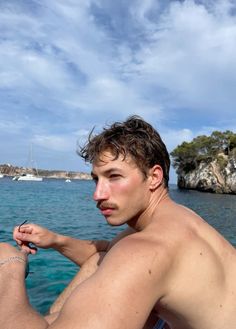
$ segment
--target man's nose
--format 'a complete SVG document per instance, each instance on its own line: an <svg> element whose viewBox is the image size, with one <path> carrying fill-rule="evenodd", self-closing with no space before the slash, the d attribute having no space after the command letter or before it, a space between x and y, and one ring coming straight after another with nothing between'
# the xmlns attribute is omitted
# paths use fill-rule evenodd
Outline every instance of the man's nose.
<svg viewBox="0 0 236 329"><path fill-rule="evenodd" d="M94 192L93 197L94 201L96 201L107 200L109 197L109 189L106 183L102 182L97 182L96 188Z"/></svg>

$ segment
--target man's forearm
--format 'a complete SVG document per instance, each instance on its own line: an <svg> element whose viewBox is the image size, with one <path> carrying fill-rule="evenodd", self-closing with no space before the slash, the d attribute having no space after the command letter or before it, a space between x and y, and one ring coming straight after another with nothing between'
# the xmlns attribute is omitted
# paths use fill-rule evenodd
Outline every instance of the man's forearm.
<svg viewBox="0 0 236 329"><path fill-rule="evenodd" d="M98 252L103 252L107 251L109 245L109 241L103 240L94 241L90 240L83 240L77 239L70 237L57 234L55 241L52 246L52 248L56 250L66 257L68 258L78 265L81 266L83 265L85 261L89 259L90 257Z"/></svg>
<svg viewBox="0 0 236 329"><path fill-rule="evenodd" d="M123 238L135 232L132 228L126 228L126 229L114 237L112 241L102 240L82 240L76 239L58 234L55 236L53 245L51 247L58 251L66 257L70 259L78 265L81 266L92 256L97 253L108 252L111 247Z"/></svg>
<svg viewBox="0 0 236 329"><path fill-rule="evenodd" d="M28 253L35 254L36 252L35 248L43 248L45 249L52 248L56 250L66 257L70 259L74 262L80 266L88 259L93 255L99 252L103 252L107 250L109 242L104 240L98 241L93 241L76 239L71 237L64 236L36 224L29 223L24 225L20 227L15 227L13 233L13 237L21 248Z"/></svg>

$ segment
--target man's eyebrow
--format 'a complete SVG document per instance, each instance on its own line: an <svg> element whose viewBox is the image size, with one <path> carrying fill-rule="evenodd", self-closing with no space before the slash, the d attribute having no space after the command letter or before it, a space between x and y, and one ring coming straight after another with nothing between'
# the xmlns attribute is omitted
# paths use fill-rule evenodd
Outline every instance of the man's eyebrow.
<svg viewBox="0 0 236 329"><path fill-rule="evenodd" d="M105 171L105 172L103 173L108 175L114 172L119 172L123 171L119 168L116 167L112 168L111 168Z"/></svg>
<svg viewBox="0 0 236 329"><path fill-rule="evenodd" d="M114 172L121 172L121 169L116 167L108 169L101 173L104 175L108 175ZM98 176L92 171L91 174L92 177L95 178Z"/></svg>

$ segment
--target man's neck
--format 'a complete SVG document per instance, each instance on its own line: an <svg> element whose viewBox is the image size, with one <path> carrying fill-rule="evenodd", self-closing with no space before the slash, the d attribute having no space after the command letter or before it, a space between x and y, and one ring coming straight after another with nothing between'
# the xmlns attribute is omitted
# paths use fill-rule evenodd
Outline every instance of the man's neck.
<svg viewBox="0 0 236 329"><path fill-rule="evenodd" d="M148 207L140 214L138 215L127 223L129 226L137 231L141 231L145 229L153 220L157 220L158 208L162 207L163 201L164 201L169 198L168 189L162 186L161 186L151 194Z"/></svg>

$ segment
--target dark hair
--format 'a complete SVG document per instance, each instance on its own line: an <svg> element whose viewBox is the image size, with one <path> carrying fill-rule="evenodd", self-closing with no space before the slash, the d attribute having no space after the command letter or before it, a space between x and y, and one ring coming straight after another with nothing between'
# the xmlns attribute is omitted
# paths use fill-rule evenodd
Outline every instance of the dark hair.
<svg viewBox="0 0 236 329"><path fill-rule="evenodd" d="M147 170L151 168L156 164L160 165L162 167L165 187L168 187L170 160L169 155L165 145L157 131L153 127L138 116L131 116L124 122L114 122L110 127L105 127L101 133L97 135L93 135L93 129L91 132L86 145L78 150L78 154L87 162L91 163L99 159L99 155L106 150L110 150L114 155L114 160L118 158L121 153L125 158L129 154L147 178Z"/></svg>

